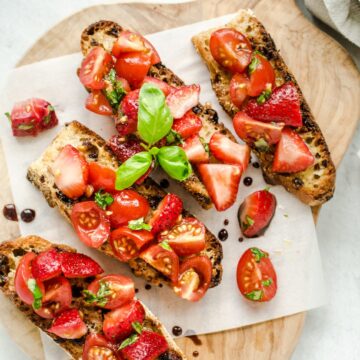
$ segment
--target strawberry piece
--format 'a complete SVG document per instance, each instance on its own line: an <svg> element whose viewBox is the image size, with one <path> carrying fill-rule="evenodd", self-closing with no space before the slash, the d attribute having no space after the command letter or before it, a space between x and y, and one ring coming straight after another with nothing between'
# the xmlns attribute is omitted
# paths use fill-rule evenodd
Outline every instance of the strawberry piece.
<svg viewBox="0 0 360 360"><path fill-rule="evenodd" d="M63 311L59 316L57 316L50 327L47 331L65 339L77 339L83 337L87 332L87 327L81 317L78 309L71 309Z"/></svg>
<svg viewBox="0 0 360 360"><path fill-rule="evenodd" d="M294 131L289 128L283 128L280 140L276 147L273 165L271 169L275 172L294 173L305 170L309 167L314 164L314 157L305 143L301 137Z"/></svg>
<svg viewBox="0 0 360 360"><path fill-rule="evenodd" d="M186 139L191 136L194 135L198 134L202 127L202 123L201 119L190 110L190 111L186 112L184 116L178 119L175 119L172 126L172 130L173 130L177 133L184 139Z"/></svg>
<svg viewBox="0 0 360 360"><path fill-rule="evenodd" d="M87 184L89 171L88 164L85 159L76 148L71 145L66 145L61 151L55 160L52 166L52 172L55 178L55 184L63 194L72 199L77 198L84 194Z"/></svg>
<svg viewBox="0 0 360 360"><path fill-rule="evenodd" d="M151 232L155 235L162 231L171 229L175 224L178 218L182 211L183 207L182 201L179 197L174 194L167 194L162 201L161 201L149 222L152 227Z"/></svg>
<svg viewBox="0 0 360 360"><path fill-rule="evenodd" d="M224 135L218 132L212 135L210 140L209 147L211 152L215 157L217 159L227 164L241 165L244 173L247 169L250 159L250 147L245 144L238 144L232 141Z"/></svg>
<svg viewBox="0 0 360 360"><path fill-rule="evenodd" d="M59 255L55 249L50 250L39 253L36 258L32 261L32 265L31 267L32 273L35 279L42 282L58 276L62 273L61 266Z"/></svg>
<svg viewBox="0 0 360 360"><path fill-rule="evenodd" d="M139 336L138 340L134 343L123 348L120 352L123 357L127 360L154 360L158 358L162 354L168 350L168 344L165 338L161 334L150 331L144 330Z"/></svg>
<svg viewBox="0 0 360 360"><path fill-rule="evenodd" d="M194 135L185 140L185 142L181 145L184 150L187 156L189 161L193 163L205 163L209 162L209 155L200 139L199 135Z"/></svg>
<svg viewBox="0 0 360 360"><path fill-rule="evenodd" d="M132 326L132 322L139 322L140 324L144 321L145 313L144 309L140 301L136 300L132 300L132 301L120 307L105 314L104 318L103 327L103 331L107 339L111 341L121 341L126 338L132 334L134 330Z"/></svg>
<svg viewBox="0 0 360 360"><path fill-rule="evenodd" d="M163 92L165 96L168 96L170 93L174 88L165 82L153 77L149 76L145 76L145 77L140 87L144 84L147 83L149 83L156 86L157 87Z"/></svg>
<svg viewBox="0 0 360 360"><path fill-rule="evenodd" d="M258 104L257 99L251 99L247 104L244 109L247 114L254 119L266 122L282 122L289 126L300 127L302 126L302 117L300 107L300 98L296 87L292 82L288 82L277 88L275 88L270 97L264 104Z"/></svg>
<svg viewBox="0 0 360 360"><path fill-rule="evenodd" d="M218 211L223 211L232 206L235 202L242 173L242 167L236 165L220 164L200 164L198 167L199 174L215 206Z"/></svg>
<svg viewBox="0 0 360 360"><path fill-rule="evenodd" d="M167 104L174 119L178 119L184 116L186 112L191 109L199 103L200 85L191 85L189 86L182 86L174 90L167 96L166 101Z"/></svg>
<svg viewBox="0 0 360 360"><path fill-rule="evenodd" d="M104 272L100 265L92 259L86 255L78 253L67 252L59 253L62 271L65 277L70 278L84 278L88 277L95 276Z"/></svg>
<svg viewBox="0 0 360 360"><path fill-rule="evenodd" d="M264 233L264 232L269 225L274 215L276 207L276 199L273 194L266 190L261 190L253 193L246 197L239 209L238 218L241 230L244 236L249 238L256 237Z"/></svg>
<svg viewBox="0 0 360 360"><path fill-rule="evenodd" d="M122 101L120 105L118 114L115 122L116 128L120 135L125 135L133 133L137 130L137 122L139 102L139 94L140 90L139 89L132 91L127 94Z"/></svg>
<svg viewBox="0 0 360 360"><path fill-rule="evenodd" d="M48 101L42 99L36 98L31 99L33 110L39 120L40 131L43 130L52 128L58 124L58 119L57 117L54 109Z"/></svg>

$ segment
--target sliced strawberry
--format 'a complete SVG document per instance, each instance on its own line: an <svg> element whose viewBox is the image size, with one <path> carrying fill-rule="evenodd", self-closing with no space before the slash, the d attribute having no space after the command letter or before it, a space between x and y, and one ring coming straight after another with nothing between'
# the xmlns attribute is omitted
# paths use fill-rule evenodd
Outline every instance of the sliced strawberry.
<svg viewBox="0 0 360 360"><path fill-rule="evenodd" d="M121 341L131 335L134 330L132 326L132 322L139 322L140 324L144 321L145 313L144 309L140 301L134 299L130 302L120 307L105 314L104 319L103 326L103 330L106 337L108 339L111 341Z"/></svg>
<svg viewBox="0 0 360 360"><path fill-rule="evenodd" d="M77 198L84 194L87 184L89 171L88 164L85 159L76 148L71 145L66 145L59 154L52 165L52 172L55 178L55 184L63 194L72 199Z"/></svg>
<svg viewBox="0 0 360 360"><path fill-rule="evenodd" d="M261 190L253 193L246 197L244 201L239 208L238 217L239 222L242 233L244 236L249 238L256 237L264 233L264 232L269 225L274 215L276 207L276 199L273 194L266 190Z"/></svg>
<svg viewBox="0 0 360 360"><path fill-rule="evenodd" d="M58 276L62 273L60 259L58 253L54 248L50 250L39 253L36 258L32 261L32 265L31 267L32 273L35 279L39 281L44 281Z"/></svg>
<svg viewBox="0 0 360 360"><path fill-rule="evenodd" d="M171 229L175 224L178 218L182 211L183 207L182 201L179 197L174 194L167 194L162 201L161 201L149 222L152 227L151 232L155 235L162 231Z"/></svg>
<svg viewBox="0 0 360 360"><path fill-rule="evenodd" d="M242 165L243 172L247 169L250 159L250 147L245 144L238 144L232 141L224 135L218 132L212 135L210 140L209 147L211 152L215 157L217 159L227 164Z"/></svg>
<svg viewBox="0 0 360 360"><path fill-rule="evenodd" d="M120 135L125 135L133 133L137 130L137 121L139 102L139 94L140 90L138 89L128 93L121 102L115 125L116 125L116 128Z"/></svg>
<svg viewBox="0 0 360 360"><path fill-rule="evenodd" d="M201 164L197 166L201 178L215 206L218 211L224 211L234 204L237 194L242 172L242 167L236 165L218 164Z"/></svg>
<svg viewBox="0 0 360 360"><path fill-rule="evenodd" d="M64 253L59 253L61 264L62 271L65 277L70 278L84 278L88 277L95 276L104 272L100 265L92 259L86 255L78 253L66 252L62 252Z"/></svg>
<svg viewBox="0 0 360 360"><path fill-rule="evenodd" d="M121 355L127 360L153 360L158 359L159 356L168 350L168 344L165 338L161 334L146 330L144 330L139 336L136 342L132 344L127 346L120 351Z"/></svg>
<svg viewBox="0 0 360 360"><path fill-rule="evenodd" d="M71 309L63 311L59 316L57 316L50 327L47 331L65 339L77 339L83 337L87 332L87 327L81 317L78 309Z"/></svg>
<svg viewBox="0 0 360 360"><path fill-rule="evenodd" d="M276 148L272 170L275 172L294 173L305 170L314 164L314 157L305 143L301 137L294 131L289 128L284 128L282 132L281 138Z"/></svg>
<svg viewBox="0 0 360 360"><path fill-rule="evenodd" d="M172 91L166 98L166 102L174 119L178 119L184 116L186 112L191 109L199 103L200 85L191 85L189 86L182 86Z"/></svg>
<svg viewBox="0 0 360 360"><path fill-rule="evenodd" d="M198 135L194 135L185 140L185 142L181 145L184 150L187 156L189 161L193 163L205 163L209 162L209 155L205 148L203 143L202 143L200 138Z"/></svg>
<svg viewBox="0 0 360 360"><path fill-rule="evenodd" d="M158 87L163 92L165 96L168 96L170 93L174 88L166 83L166 82L160 80L150 76L145 76L145 77L140 87L144 84L147 83L153 84L154 85Z"/></svg>
<svg viewBox="0 0 360 360"><path fill-rule="evenodd" d="M302 126L302 116L300 108L300 98L296 87L292 82L288 82L279 87L274 89L269 99L262 104L258 103L257 99L251 99L244 108L244 111L251 117L257 120L267 122L282 122L289 126L300 127Z"/></svg>
<svg viewBox="0 0 360 360"><path fill-rule="evenodd" d="M202 127L202 123L201 119L190 110L189 111L185 113L185 115L178 119L175 119L172 126L172 130L173 130L177 133L184 139L186 139L191 136L194 135L198 134Z"/></svg>

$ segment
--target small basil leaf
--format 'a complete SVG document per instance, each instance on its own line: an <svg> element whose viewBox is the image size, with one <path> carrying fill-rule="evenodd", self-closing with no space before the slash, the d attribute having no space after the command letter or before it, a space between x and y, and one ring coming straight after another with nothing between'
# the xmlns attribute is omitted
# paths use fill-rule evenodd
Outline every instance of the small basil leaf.
<svg viewBox="0 0 360 360"><path fill-rule="evenodd" d="M250 75L255 71L258 66L260 62L256 56L253 56L248 68L249 75Z"/></svg>
<svg viewBox="0 0 360 360"><path fill-rule="evenodd" d="M247 297L247 298L254 301L258 301L262 299L263 295L263 291L261 290L255 290L251 292L244 295Z"/></svg>
<svg viewBox="0 0 360 360"><path fill-rule="evenodd" d="M143 333L142 332L142 326L139 322L135 321L136 322L132 322L132 324L131 324L134 330L139 334Z"/></svg>
<svg viewBox="0 0 360 360"><path fill-rule="evenodd" d="M141 218L129 221L128 224L128 228L130 228L132 230L142 230L151 231L152 227L152 226L144 222L144 218L142 216Z"/></svg>
<svg viewBox="0 0 360 360"><path fill-rule="evenodd" d="M264 280L262 281L262 285L266 287L269 287L273 282L271 278L270 278L266 280Z"/></svg>
<svg viewBox="0 0 360 360"><path fill-rule="evenodd" d="M96 303L97 305L102 307L106 305L108 301L108 296L112 294L112 292L109 286L108 282L104 282L102 281L101 280L99 289L96 295L92 292L88 290L83 290L83 294L85 298L84 300L89 304L91 304Z"/></svg>
<svg viewBox="0 0 360 360"><path fill-rule="evenodd" d="M246 222L241 223L243 224L244 231L245 230L246 230L255 223L254 222L254 221L250 216L246 215Z"/></svg>
<svg viewBox="0 0 360 360"><path fill-rule="evenodd" d="M160 165L169 176L179 181L184 181L190 176L192 172L192 168L190 163L183 149L177 146L166 146L161 148L157 156L157 159Z"/></svg>
<svg viewBox="0 0 360 360"><path fill-rule="evenodd" d="M166 241L161 241L163 242L159 243L159 247L160 246L164 249L168 251L172 251L172 249L168 242Z"/></svg>
<svg viewBox="0 0 360 360"><path fill-rule="evenodd" d="M263 138L261 138L254 142L254 145L258 151L263 152L267 152L269 149L269 145L267 141Z"/></svg>
<svg viewBox="0 0 360 360"><path fill-rule="evenodd" d="M95 202L98 206L104 210L106 209L106 207L111 205L114 201L114 199L112 195L110 194L105 192L105 193L101 190L99 190L99 191L95 193Z"/></svg>
<svg viewBox="0 0 360 360"><path fill-rule="evenodd" d="M268 257L268 254L264 252L258 248L253 247L253 248L250 249L253 255L256 262L259 263L262 258L264 258Z"/></svg>
<svg viewBox="0 0 360 360"><path fill-rule="evenodd" d="M139 152L125 161L123 164L121 164L116 173L115 190L122 190L127 188L134 184L139 178L145 174L150 167L152 162L152 155L148 152Z"/></svg>
<svg viewBox="0 0 360 360"><path fill-rule="evenodd" d="M121 344L120 343L119 350L121 350L130 345L134 343L138 340L138 335L136 334L131 335L129 338L125 339Z"/></svg>
<svg viewBox="0 0 360 360"><path fill-rule="evenodd" d="M42 305L42 293L40 289L37 284L36 280L32 278L30 278L27 283L27 285L28 289L32 292L34 300L32 305L35 310L40 309Z"/></svg>
<svg viewBox="0 0 360 360"><path fill-rule="evenodd" d="M11 114L8 112L5 113L5 114L9 121L11 122L12 121L11 118Z"/></svg>
<svg viewBox="0 0 360 360"><path fill-rule="evenodd" d="M141 87L139 97L138 123L137 128L140 138L151 145L156 143L169 133L173 123L173 119L169 109L165 101L165 97L162 91L157 87L151 84L147 83Z"/></svg>

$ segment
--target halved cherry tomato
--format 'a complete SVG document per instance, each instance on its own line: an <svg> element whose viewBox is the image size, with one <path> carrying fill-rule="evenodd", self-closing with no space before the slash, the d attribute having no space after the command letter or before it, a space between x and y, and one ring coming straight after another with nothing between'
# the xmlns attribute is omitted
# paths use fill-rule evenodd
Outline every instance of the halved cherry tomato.
<svg viewBox="0 0 360 360"><path fill-rule="evenodd" d="M183 219L179 224L177 224L171 229L160 234L158 238L159 242L167 241L172 249L180 256L186 256L195 254L201 252L205 247L205 227L203 223L196 219L188 217Z"/></svg>
<svg viewBox="0 0 360 360"><path fill-rule="evenodd" d="M148 72L150 68L151 64L150 56L144 53L140 52L132 52L120 54L116 62L115 67L118 76L125 78L129 82L131 86L136 88L144 79Z"/></svg>
<svg viewBox="0 0 360 360"><path fill-rule="evenodd" d="M82 360L114 360L118 359L117 354L116 348L117 346L105 338L105 336L98 334L90 333L86 338L83 350L82 356Z"/></svg>
<svg viewBox="0 0 360 360"><path fill-rule="evenodd" d="M32 261L36 258L36 254L32 252L29 252L22 257L17 267L14 280L15 290L20 299L25 303L29 305L33 304L34 298L33 294L28 287L28 281L33 278L31 269L31 265ZM44 297L45 292L45 288L42 282L36 280L36 283L40 290Z"/></svg>
<svg viewBox="0 0 360 360"><path fill-rule="evenodd" d="M172 282L176 282L178 278L179 272L179 259L175 252L171 248L167 249L160 244L156 244L151 246L141 253L139 257L163 274L169 278L170 278Z"/></svg>
<svg viewBox="0 0 360 360"><path fill-rule="evenodd" d="M154 65L160 62L161 61L160 57L158 53L152 44L147 39L143 37L143 39L145 46L147 49L147 51L145 51L146 54L150 56L151 65Z"/></svg>
<svg viewBox="0 0 360 360"><path fill-rule="evenodd" d="M248 299L254 301L263 302L271 300L275 296L277 289L277 278L276 273L268 254L258 248L253 247L245 251L239 261L237 268L237 281L239 289L243 296Z"/></svg>
<svg viewBox="0 0 360 360"><path fill-rule="evenodd" d="M156 86L157 87L163 92L165 96L170 95L168 94L172 91L173 87L169 85L165 82L151 76L145 76L145 77L140 87L144 84L147 83L149 83Z"/></svg>
<svg viewBox="0 0 360 360"><path fill-rule="evenodd" d="M131 230L126 226L122 226L112 232L110 238L110 243L114 253L120 261L126 262L132 259L137 257L141 248L146 244L153 240L153 236L151 232L144 230Z"/></svg>
<svg viewBox="0 0 360 360"><path fill-rule="evenodd" d="M195 302L200 300L204 296L210 285L211 280L212 268L212 264L207 256L195 256L187 259L180 266L178 282L174 286L174 290L176 294L182 298Z"/></svg>
<svg viewBox="0 0 360 360"><path fill-rule="evenodd" d="M142 36L133 32L127 30L123 30L120 34L114 44L112 50L112 54L116 57L120 57L118 56L122 53L133 52L142 52L146 50L146 49Z"/></svg>
<svg viewBox="0 0 360 360"><path fill-rule="evenodd" d="M98 114L103 115L111 116L113 113L112 107L111 106L105 95L99 90L93 90L87 97L85 106L88 110Z"/></svg>
<svg viewBox="0 0 360 360"><path fill-rule="evenodd" d="M72 300L72 289L69 281L63 276L58 277L50 280L45 283L45 295L42 300L42 307L35 311L38 315L44 318L51 319L61 312L65 309L70 307Z"/></svg>
<svg viewBox="0 0 360 360"><path fill-rule="evenodd" d="M274 89L275 85L275 73L273 68L271 64L264 56L254 52L252 62L253 60L254 66L249 68L250 78L250 82L248 86L248 96L259 96L264 90L269 88L270 90Z"/></svg>
<svg viewBox="0 0 360 360"><path fill-rule="evenodd" d="M93 48L87 55L83 61L79 73L79 77L82 84L87 88L94 90L99 90L104 88L105 84L104 77L110 69L112 62L112 56L101 47L99 46Z"/></svg>
<svg viewBox="0 0 360 360"><path fill-rule="evenodd" d="M71 215L71 220L75 230L80 240L90 247L98 248L105 242L106 242L110 234L110 222L104 210L100 209L94 201L88 201L76 203L73 207Z"/></svg>
<svg viewBox="0 0 360 360"><path fill-rule="evenodd" d="M32 267L31 265L33 277L37 280L42 281L42 282L58 276L61 274L61 265L59 257L57 252L54 248L46 251L41 252L32 262Z"/></svg>
<svg viewBox="0 0 360 360"><path fill-rule="evenodd" d="M146 198L142 196L137 192L132 190L127 189L117 192L114 196L114 202L107 209L112 213L110 216L110 221L113 228L116 228L123 225L127 224L131 220L140 219L138 218L146 217L150 210L150 206Z"/></svg>
<svg viewBox="0 0 360 360"><path fill-rule="evenodd" d="M116 175L115 171L111 169L101 165L96 162L90 162L89 165L89 183L93 186L95 191L97 191L101 189L108 192L115 192L115 183Z"/></svg>
<svg viewBox="0 0 360 360"><path fill-rule="evenodd" d="M230 84L230 97L233 104L239 108L240 108L242 104L248 96L248 86L250 82L249 79L246 74L240 74L236 73L232 78Z"/></svg>
<svg viewBox="0 0 360 360"><path fill-rule="evenodd" d="M88 290L97 297L98 301L94 301L95 304L103 308L108 309L113 309L121 306L129 302L133 299L135 295L134 282L128 277L120 275L114 275L110 274L99 277L95 280L89 285ZM106 295L101 297L98 296L98 291L102 285L106 290Z"/></svg>
<svg viewBox="0 0 360 360"><path fill-rule="evenodd" d="M211 34L210 43L210 51L215 60L222 66L234 73L241 73L244 71L251 61L252 48L250 42L242 33L230 28L224 28L216 31Z"/></svg>

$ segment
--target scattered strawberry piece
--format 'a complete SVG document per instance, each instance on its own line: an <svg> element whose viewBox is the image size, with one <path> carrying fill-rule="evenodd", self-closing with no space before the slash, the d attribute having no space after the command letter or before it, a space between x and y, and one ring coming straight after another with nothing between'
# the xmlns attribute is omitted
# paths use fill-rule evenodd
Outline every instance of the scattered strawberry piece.
<svg viewBox="0 0 360 360"><path fill-rule="evenodd" d="M263 234L266 229L269 225L274 215L276 207L276 199L273 194L266 190L261 190L253 193L246 197L239 209L238 218L242 233L244 236L249 238L256 237Z"/></svg>
<svg viewBox="0 0 360 360"><path fill-rule="evenodd" d="M83 155L75 148L71 145L66 145L61 151L55 160L52 166L52 172L55 178L55 183L59 190L68 197L73 199L79 197L84 194L87 185L89 172L88 165Z"/></svg>
<svg viewBox="0 0 360 360"><path fill-rule="evenodd" d="M162 201L161 201L149 222L152 227L151 232L155 235L162 231L171 229L175 224L178 218L182 211L183 207L182 201L179 197L174 194L167 194Z"/></svg>
<svg viewBox="0 0 360 360"><path fill-rule="evenodd" d="M218 211L223 211L232 206L235 202L242 173L242 167L236 165L218 164L200 164L198 167L199 174L215 206Z"/></svg>
<svg viewBox="0 0 360 360"><path fill-rule="evenodd" d="M62 271L61 269L61 265L58 253L55 249L53 249L39 253L36 258L32 261L32 265L31 267L32 273L35 279L39 281L44 281L56 277L60 275Z"/></svg>
<svg viewBox="0 0 360 360"><path fill-rule="evenodd" d="M191 109L199 103L200 85L191 85L189 86L182 86L172 91L166 98L166 102L174 119L178 119L184 116L186 112Z"/></svg>
<svg viewBox="0 0 360 360"><path fill-rule="evenodd" d="M140 301L134 299L129 303L122 306L105 314L104 319L103 326L103 330L105 335L108 340L118 342L123 340L132 334L134 330L132 326L132 322L139 322L141 325L144 320L145 314L144 309Z"/></svg>
<svg viewBox="0 0 360 360"><path fill-rule="evenodd" d="M144 330L139 336L138 340L134 343L123 348L120 352L123 357L127 360L154 360L158 358L162 354L168 350L168 344L165 338L160 334L150 331Z"/></svg>
<svg viewBox="0 0 360 360"><path fill-rule="evenodd" d="M232 141L224 135L218 132L216 132L210 139L209 147L211 152L215 157L217 159L227 164L241 165L244 173L247 169L250 159L250 147L245 144L238 144Z"/></svg>
<svg viewBox="0 0 360 360"><path fill-rule="evenodd" d="M190 110L184 114L185 115L178 119L175 119L172 126L172 130L179 134L182 138L182 139L186 139L191 136L194 135L198 134L202 127L202 123L201 119Z"/></svg>
<svg viewBox="0 0 360 360"><path fill-rule="evenodd" d="M163 92L165 96L168 96L170 93L174 88L165 82L153 77L149 76L145 76L145 77L140 87L144 84L147 83L149 83L158 87Z"/></svg>
<svg viewBox="0 0 360 360"><path fill-rule="evenodd" d="M283 128L280 140L276 147L273 165L272 170L275 172L294 173L305 170L314 164L314 157L305 143L301 137L294 131L289 128Z"/></svg>
<svg viewBox="0 0 360 360"><path fill-rule="evenodd" d="M59 253L62 271L65 277L70 278L84 278L88 277L95 276L104 272L100 265L92 259L86 255L78 253L67 252Z"/></svg>
<svg viewBox="0 0 360 360"><path fill-rule="evenodd" d="M204 146L199 136L198 135L194 135L185 140L185 142L181 145L184 150L187 156L189 161L193 163L205 163L209 162L209 155Z"/></svg>
<svg viewBox="0 0 360 360"><path fill-rule="evenodd" d="M137 130L137 122L139 102L139 94L140 90L138 89L128 93L123 99L120 105L119 110L116 121L116 128L120 135L125 135L133 133Z"/></svg>
<svg viewBox="0 0 360 360"><path fill-rule="evenodd" d="M288 82L279 87L274 89L269 99L262 104L258 104L257 99L251 99L244 108L244 111L251 117L257 120L267 122L282 122L289 126L300 127L302 126L302 116L300 108L300 101L297 89L292 82Z"/></svg>
<svg viewBox="0 0 360 360"><path fill-rule="evenodd" d="M71 309L63 311L59 316L57 316L50 327L47 331L65 339L77 339L83 337L87 332L87 327L81 317L78 309Z"/></svg>

